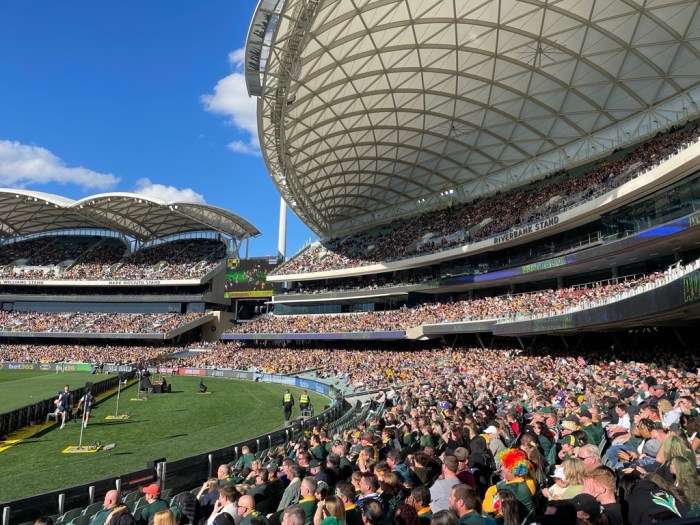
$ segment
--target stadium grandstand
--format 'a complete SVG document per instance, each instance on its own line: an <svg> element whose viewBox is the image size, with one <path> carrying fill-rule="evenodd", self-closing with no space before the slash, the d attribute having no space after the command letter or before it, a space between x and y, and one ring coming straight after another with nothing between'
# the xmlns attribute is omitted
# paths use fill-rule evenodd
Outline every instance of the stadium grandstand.
<svg viewBox="0 0 700 525"><path fill-rule="evenodd" d="M587 11L572 3L532 4L513 1L502 5L444 2L417 7L408 2L369 3L355 10L343 2L261 2L253 20L247 47L248 92L258 97L261 145L271 176L288 205L320 236L274 270L267 280L287 287L272 299L274 312L249 325L232 328L224 337L238 340L287 334L296 340L320 331L352 338L424 339L457 336L568 335L659 324L673 332L697 321L698 195L700 171L699 79L697 49L687 40L691 27L675 12L632 4L622 9L598 6Z"/></svg>
<svg viewBox="0 0 700 525"><path fill-rule="evenodd" d="M0 247L0 291L2 306L0 313L0 331L5 341L30 338L57 339L140 339L158 341L178 339L199 341L204 327L208 338L215 337L221 315L230 309L231 299L224 297L224 283L228 260L236 259L246 239L261 234L254 226L234 213L209 205L167 201L138 194L114 193L95 195L74 201L55 195L23 190L2 189L0 193L0 229L2 236Z"/></svg>
<svg viewBox="0 0 700 525"><path fill-rule="evenodd" d="M191 241L173 240L173 249L145 234L154 224L131 219L153 203L133 196L134 216L102 196L71 203L45 200L47 209L88 209L71 228L100 225L118 233L102 240L67 237L60 246L43 234L57 219L15 235L4 257L9 298L14 304L43 302L32 294L32 279L53 295L71 287L71 300L57 294L52 301L96 301L91 290L115 305L114 290L140 311L139 330L175 333L170 323L242 295L241 281L270 301L242 322L199 319L202 341L184 341L189 350L124 346L108 355L127 363L149 354L155 370L182 370L205 376L246 373L245 378L342 392L321 419L246 442L247 454L240 443L186 460L188 471L165 465L156 476L159 489L182 491L168 502L185 523L238 523L240 510L266 515L271 524L437 524L488 523L479 513L506 523L578 524L577 518L614 525L693 519L700 515L700 359L696 334L700 308L700 7L697 1L651 2L555 2L260 0L252 19L246 47L245 74L249 94L258 98L258 123L263 158L283 200L320 237L281 264L240 264L237 243L258 232L241 222L236 234L219 224L195 251L198 261L177 258ZM56 361L64 353L94 362L103 349L10 342L0 348L2 360ZM85 485L70 493L81 509L45 508L63 521L97 511ZM46 322L33 308L10 308L0 322L21 331ZM76 331L90 323L76 302L55 321ZM141 492L133 490L123 498L130 513L142 516ZM222 249L211 239L228 232L227 257L236 263L214 262ZM323 506L348 510L334 521L324 517ZM147 309L169 297L179 311ZM36 498L13 504L27 517ZM117 309L112 322L130 329L130 321ZM145 285L161 291L157 299L142 292ZM7 192L10 198L31 200L29 193ZM218 513L223 500L233 516ZM130 278L143 281L128 293Z"/></svg>

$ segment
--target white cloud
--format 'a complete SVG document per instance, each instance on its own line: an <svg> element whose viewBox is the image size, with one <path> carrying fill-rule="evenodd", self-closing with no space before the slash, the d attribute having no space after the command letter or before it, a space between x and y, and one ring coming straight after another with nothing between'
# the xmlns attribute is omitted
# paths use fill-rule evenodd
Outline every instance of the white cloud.
<svg viewBox="0 0 700 525"><path fill-rule="evenodd" d="M238 153L242 153L252 155L260 155L261 153L258 147L242 141L233 141L227 145L228 149L234 152Z"/></svg>
<svg viewBox="0 0 700 525"><path fill-rule="evenodd" d="M245 58L245 47L234 50L229 53L228 57L229 61L233 66L239 70L242 69Z"/></svg>
<svg viewBox="0 0 700 525"><path fill-rule="evenodd" d="M136 183L135 192L152 197L156 197L165 201L188 202L202 204L206 203L204 197L190 188L178 189L172 186L166 186L161 184L153 183L147 178L141 178Z"/></svg>
<svg viewBox="0 0 700 525"><path fill-rule="evenodd" d="M97 189L104 190L113 188L119 182L119 178L111 174L100 173L83 167L67 167L64 161L46 149L38 146L22 144L16 141L0 140L0 185L8 187L26 187L31 185L55 183L64 184L74 184L85 189Z"/></svg>
<svg viewBox="0 0 700 525"><path fill-rule="evenodd" d="M239 130L248 135L248 141L236 140L228 146L232 151L249 154L260 155L257 127L257 104L256 99L248 96L243 70L244 48L232 51L229 55L229 61L235 71L217 82L213 94L202 95L200 99L207 111L227 117L228 121Z"/></svg>

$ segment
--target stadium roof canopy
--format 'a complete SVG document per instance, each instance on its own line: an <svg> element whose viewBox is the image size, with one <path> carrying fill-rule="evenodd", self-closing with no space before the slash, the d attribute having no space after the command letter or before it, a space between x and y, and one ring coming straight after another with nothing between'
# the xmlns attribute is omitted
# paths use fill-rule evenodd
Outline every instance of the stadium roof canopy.
<svg viewBox="0 0 700 525"><path fill-rule="evenodd" d="M259 136L269 171L282 196L311 228L321 235L338 235L401 217L519 185L566 166L582 163L697 115L700 92L700 1L690 0L261 0L252 20L246 48L246 76L249 93L258 97Z"/></svg>
<svg viewBox="0 0 700 525"><path fill-rule="evenodd" d="M92 196L76 201L59 196L40 192L12 189L0 189L0 236L4 238L25 236L34 234L68 229L85 228L111 229L143 242L179 234L213 230L240 240L261 234L254 226L237 215L224 209L209 205L184 202L171 202L134 193L107 193Z"/></svg>

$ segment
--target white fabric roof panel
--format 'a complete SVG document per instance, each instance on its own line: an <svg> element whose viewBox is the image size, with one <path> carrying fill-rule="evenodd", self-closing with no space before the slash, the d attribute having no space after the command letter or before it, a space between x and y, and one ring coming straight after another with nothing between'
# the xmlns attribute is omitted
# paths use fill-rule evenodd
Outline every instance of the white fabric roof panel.
<svg viewBox="0 0 700 525"><path fill-rule="evenodd" d="M147 241L177 234L213 230L240 240L261 234L254 226L235 214L224 209L204 204L164 201L160 199L132 193L109 193L91 196L76 201L55 195L24 190L0 188L0 237L14 237L46 232L80 228L104 228L114 230L141 241Z"/></svg>
<svg viewBox="0 0 700 525"><path fill-rule="evenodd" d="M700 4L697 0L651 1L555 0L545 1L493 0L289 0L278 2L279 20L268 36L269 55L261 66L258 114L261 145L270 173L282 195L302 219L321 236L338 235L445 204L439 195L451 189L454 200L466 200L538 177L572 163L577 164L643 138L698 113L697 100L700 95ZM425 198L419 210L415 201Z"/></svg>

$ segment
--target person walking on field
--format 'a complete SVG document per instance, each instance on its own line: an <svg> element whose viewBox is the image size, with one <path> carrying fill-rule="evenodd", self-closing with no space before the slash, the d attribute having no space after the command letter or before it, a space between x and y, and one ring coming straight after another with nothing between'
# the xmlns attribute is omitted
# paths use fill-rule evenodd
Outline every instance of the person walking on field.
<svg viewBox="0 0 700 525"><path fill-rule="evenodd" d="M56 412L61 416L62 422L60 428L61 429L65 428L66 417L70 414L71 408L71 401L72 395L69 388L69 385L64 385L63 392L58 393L58 397L55 401L56 407Z"/></svg>
<svg viewBox="0 0 700 525"><path fill-rule="evenodd" d="M87 426L91 411L92 406L94 402L94 397L90 389L87 389L84 394L79 401L77 409L78 411L82 407L83 411L82 422L84 428L88 427Z"/></svg>
<svg viewBox="0 0 700 525"><path fill-rule="evenodd" d="M286 389L285 393L283 396L282 404L284 409L284 414L285 424L288 424L291 419L292 409L294 405L294 399L292 394L289 389Z"/></svg>

